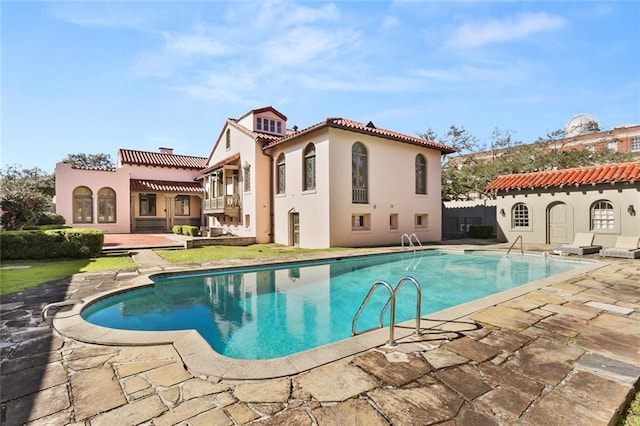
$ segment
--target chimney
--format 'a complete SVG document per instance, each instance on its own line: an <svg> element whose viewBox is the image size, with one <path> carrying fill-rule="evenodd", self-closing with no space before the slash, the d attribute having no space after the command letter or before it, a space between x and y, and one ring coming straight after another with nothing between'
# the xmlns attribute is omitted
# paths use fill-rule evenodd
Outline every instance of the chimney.
<svg viewBox="0 0 640 426"><path fill-rule="evenodd" d="M159 150L160 153L167 154L173 154L173 148L164 147L160 147Z"/></svg>

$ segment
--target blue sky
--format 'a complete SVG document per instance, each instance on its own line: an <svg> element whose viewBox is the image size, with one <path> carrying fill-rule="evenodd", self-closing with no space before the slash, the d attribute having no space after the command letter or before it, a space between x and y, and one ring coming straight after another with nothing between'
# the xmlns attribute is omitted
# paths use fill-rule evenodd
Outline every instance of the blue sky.
<svg viewBox="0 0 640 426"><path fill-rule="evenodd" d="M237 118L252 109L272 105L288 117L288 126L306 127L330 117L344 117L412 135L430 128L442 136L453 123L487 143L494 129L510 130L517 141L531 142L565 125L575 114L588 113L598 118L603 129L640 121L640 1L435 2L431 1L235 2L209 1L109 2L2 1L1 5L2 83L1 93L2 165L14 164L53 172L56 163L71 153L108 153L115 161L118 148L155 151L160 147L172 147L177 154L207 156L227 116Z"/></svg>

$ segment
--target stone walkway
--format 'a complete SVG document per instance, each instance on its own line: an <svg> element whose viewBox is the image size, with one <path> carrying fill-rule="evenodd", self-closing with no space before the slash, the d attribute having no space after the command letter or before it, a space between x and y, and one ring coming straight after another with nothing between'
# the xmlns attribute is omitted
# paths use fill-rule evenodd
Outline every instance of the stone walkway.
<svg viewBox="0 0 640 426"><path fill-rule="evenodd" d="M0 352L2 356L0 397L2 424L64 425L69 424L106 425L152 424L227 425L255 423L263 425L424 425L433 424L460 425L606 425L614 423L640 381L640 261L612 260L609 266L500 304L392 348L382 347L293 376L255 382L224 382L216 378L196 376L187 371L173 345L120 347L91 345L64 338L40 320L44 304L127 286L142 271L172 269L176 267L152 261L153 255L143 255L145 263L135 270L75 275L72 279L49 283L2 299L1 307Z"/></svg>

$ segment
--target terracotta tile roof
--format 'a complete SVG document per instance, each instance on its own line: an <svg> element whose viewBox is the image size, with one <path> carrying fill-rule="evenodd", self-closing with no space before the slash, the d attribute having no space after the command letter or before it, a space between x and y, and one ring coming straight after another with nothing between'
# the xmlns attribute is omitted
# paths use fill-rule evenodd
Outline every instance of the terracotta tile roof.
<svg viewBox="0 0 640 426"><path fill-rule="evenodd" d="M213 170L220 168L224 166L235 162L239 160L240 158L240 153L237 153L233 155L224 159L213 165L205 168L205 169L200 172L200 176L204 175Z"/></svg>
<svg viewBox="0 0 640 426"><path fill-rule="evenodd" d="M201 169L206 167L206 158L202 157L170 154L166 153L141 151L125 149L120 149L118 155L119 158L123 164L174 168L191 169Z"/></svg>
<svg viewBox="0 0 640 426"><path fill-rule="evenodd" d="M377 128L370 122L366 125L356 121L343 118L327 118L326 120L295 133L291 133L277 140L270 142L263 147L265 149L270 148L284 142L325 127L342 129L364 134L382 137L383 138L439 150L444 154L456 152L453 148L439 143L381 128Z"/></svg>
<svg viewBox="0 0 640 426"><path fill-rule="evenodd" d="M640 162L610 164L578 168L518 174L513 174L500 176L490 183L485 190L493 190L504 191L526 189L571 186L590 185L604 183L634 183L640 181Z"/></svg>
<svg viewBox="0 0 640 426"><path fill-rule="evenodd" d="M188 193L202 193L204 190L202 186L199 182L189 182L167 181L156 180L130 179L130 189L136 191L165 192Z"/></svg>

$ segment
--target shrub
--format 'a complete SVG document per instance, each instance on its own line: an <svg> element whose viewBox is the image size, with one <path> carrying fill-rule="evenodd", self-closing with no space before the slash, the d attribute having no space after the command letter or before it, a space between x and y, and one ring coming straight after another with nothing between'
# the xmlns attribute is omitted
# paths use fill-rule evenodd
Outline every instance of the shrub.
<svg viewBox="0 0 640 426"><path fill-rule="evenodd" d="M174 225L172 228L172 232L175 234L180 235L183 233L183 226L179 225Z"/></svg>
<svg viewBox="0 0 640 426"><path fill-rule="evenodd" d="M182 233L183 235L194 236L200 236L199 228L196 226L187 225L183 225L182 228Z"/></svg>
<svg viewBox="0 0 640 426"><path fill-rule="evenodd" d="M470 238L493 238L493 226L489 225L471 225L469 228Z"/></svg>
<svg viewBox="0 0 640 426"><path fill-rule="evenodd" d="M99 256L104 242L104 234L102 230L92 229L71 229L19 231L8 231L2 232L1 237L2 248L0 256L2 260L41 259L66 258L89 258Z"/></svg>
<svg viewBox="0 0 640 426"><path fill-rule="evenodd" d="M44 212L37 221L36 225L40 226L43 225L65 225L65 219L63 216L56 214L52 212Z"/></svg>

